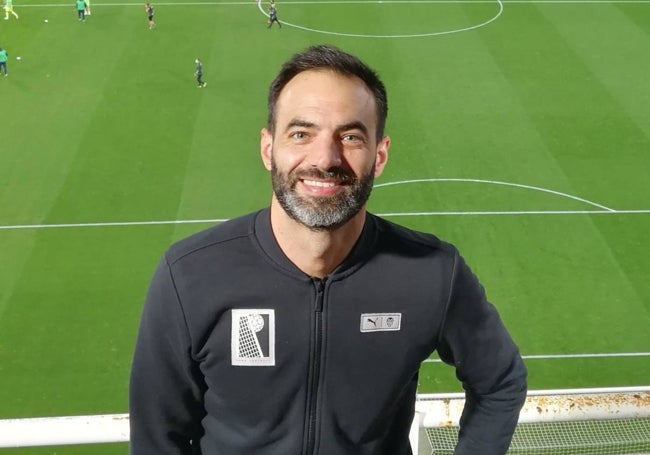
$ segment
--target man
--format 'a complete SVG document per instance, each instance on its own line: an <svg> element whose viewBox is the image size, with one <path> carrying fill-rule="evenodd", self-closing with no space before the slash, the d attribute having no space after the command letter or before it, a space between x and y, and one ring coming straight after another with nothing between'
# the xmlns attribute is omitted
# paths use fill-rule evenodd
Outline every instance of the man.
<svg viewBox="0 0 650 455"><path fill-rule="evenodd" d="M80 21L85 21L85 11L87 6L85 0L76 0L76 4L78 19Z"/></svg>
<svg viewBox="0 0 650 455"><path fill-rule="evenodd" d="M412 419L420 365L435 349L446 363L454 365L468 397L455 455L493 455L506 453L526 392L526 370L516 347L478 281L453 246L430 235L412 231L366 212L366 205L375 177L380 176L387 162L390 139L384 134L387 106L385 87L374 72L357 58L330 46L314 46L288 60L270 87L267 126L261 132L261 161L271 174L273 193L270 207L224 223L177 243L166 252L153 278L145 304L132 367L130 391L131 454L276 455L410 455L408 435Z"/></svg>
<svg viewBox="0 0 650 455"><path fill-rule="evenodd" d="M4 71L4 77L8 76L7 66L8 56L8 52L4 49L0 47L0 72Z"/></svg>
<svg viewBox="0 0 650 455"><path fill-rule="evenodd" d="M202 63L200 59L196 58L195 63L196 67L195 68L195 73L196 80L198 84L198 87L201 88L205 87L208 84L202 80Z"/></svg>
<svg viewBox="0 0 650 455"><path fill-rule="evenodd" d="M274 22L277 23L280 28L282 27L282 26L277 16L277 9L274 1L272 0L269 5L269 11L268 28L271 28Z"/></svg>
<svg viewBox="0 0 650 455"><path fill-rule="evenodd" d="M149 27L150 30L154 28L155 27L154 16L154 6L150 3L146 3L145 6L145 10L147 14L148 19Z"/></svg>
<svg viewBox="0 0 650 455"><path fill-rule="evenodd" d="M16 19L20 19L17 13L13 11L13 0L4 0L3 5L5 13L4 21L9 19L9 14L12 14Z"/></svg>

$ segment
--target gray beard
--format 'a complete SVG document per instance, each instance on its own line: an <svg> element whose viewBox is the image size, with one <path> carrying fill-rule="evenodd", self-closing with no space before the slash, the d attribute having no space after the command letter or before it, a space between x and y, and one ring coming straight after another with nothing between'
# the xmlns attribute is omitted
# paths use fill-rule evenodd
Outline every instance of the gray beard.
<svg viewBox="0 0 650 455"><path fill-rule="evenodd" d="M293 174L286 175L279 172L273 159L271 168L273 191L280 205L291 218L312 230L319 231L333 231L346 223L361 211L365 205L371 193L374 181L374 164L370 172L359 179L351 175L349 171L339 168L330 170L326 172L315 170L309 173ZM300 177L307 176L324 178L331 177L344 178L349 184L343 193L330 197L322 197L304 198L295 193L295 186Z"/></svg>

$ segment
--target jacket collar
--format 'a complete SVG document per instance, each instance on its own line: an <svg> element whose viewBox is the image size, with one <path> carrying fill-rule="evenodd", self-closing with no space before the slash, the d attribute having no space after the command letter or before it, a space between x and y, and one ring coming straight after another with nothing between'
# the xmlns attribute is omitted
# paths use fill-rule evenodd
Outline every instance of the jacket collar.
<svg viewBox="0 0 650 455"><path fill-rule="evenodd" d="M270 216L270 207L258 211L253 220L253 235L263 252L273 263L292 275L302 278L310 278L293 264L280 248L272 231ZM376 247L378 230L376 216L367 213L362 233L347 258L339 265L329 277L336 279L342 278L352 273L371 257Z"/></svg>

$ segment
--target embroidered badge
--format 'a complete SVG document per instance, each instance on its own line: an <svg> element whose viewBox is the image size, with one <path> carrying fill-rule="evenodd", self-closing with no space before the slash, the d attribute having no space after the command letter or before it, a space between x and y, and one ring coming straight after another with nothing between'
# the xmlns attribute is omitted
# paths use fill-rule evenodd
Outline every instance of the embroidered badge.
<svg viewBox="0 0 650 455"><path fill-rule="evenodd" d="M231 345L231 363L235 366L275 366L275 321L273 309L233 309L232 314Z"/></svg>
<svg viewBox="0 0 650 455"><path fill-rule="evenodd" d="M401 328L401 321L402 313L373 313L371 314L361 314L360 331L363 332L392 331L399 331Z"/></svg>

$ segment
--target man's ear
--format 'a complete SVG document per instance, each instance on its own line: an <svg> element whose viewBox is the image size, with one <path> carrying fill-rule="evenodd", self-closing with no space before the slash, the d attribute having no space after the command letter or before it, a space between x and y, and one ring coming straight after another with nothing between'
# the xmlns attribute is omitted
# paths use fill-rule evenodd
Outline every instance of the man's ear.
<svg viewBox="0 0 650 455"><path fill-rule="evenodd" d="M263 163L266 169L270 171L272 167L272 155L273 137L271 133L265 128L261 129L260 146L260 152Z"/></svg>
<svg viewBox="0 0 650 455"><path fill-rule="evenodd" d="M377 150L375 160L375 178L379 177L383 172L388 160L388 152L390 145L390 136L384 136L377 146Z"/></svg>

